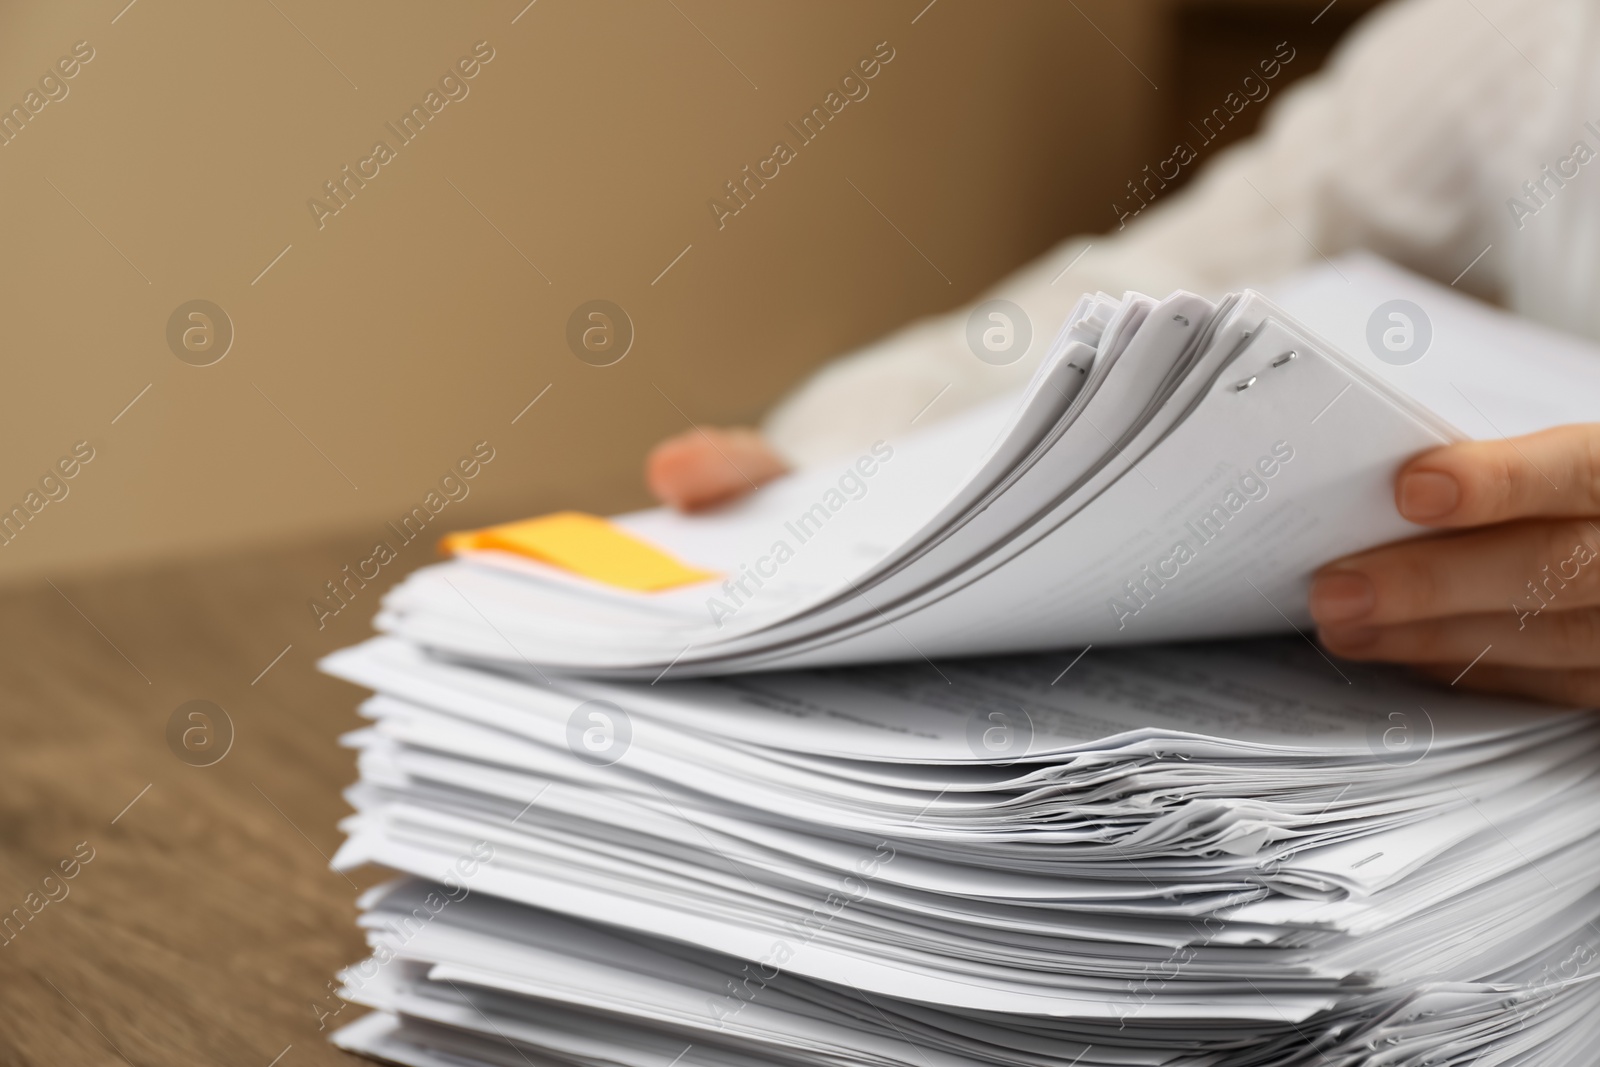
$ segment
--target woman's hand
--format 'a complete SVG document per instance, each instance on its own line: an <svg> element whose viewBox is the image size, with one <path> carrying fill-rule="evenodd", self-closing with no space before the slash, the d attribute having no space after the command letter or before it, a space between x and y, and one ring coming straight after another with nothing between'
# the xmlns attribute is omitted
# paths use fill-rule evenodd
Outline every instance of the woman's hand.
<svg viewBox="0 0 1600 1067"><path fill-rule="evenodd" d="M657 444L646 459L646 479L649 489L662 502L683 511L692 511L733 500L788 471L787 464L775 453L755 429L697 427Z"/></svg>
<svg viewBox="0 0 1600 1067"><path fill-rule="evenodd" d="M1333 562L1317 573L1309 606L1325 647L1344 658L1406 662L1439 679L1466 687L1517 694L1569 705L1600 705L1600 423L1561 427L1517 439L1451 445L1428 452L1409 462L1397 477L1395 495L1400 514L1414 522L1452 532L1436 537L1393 544Z"/></svg>

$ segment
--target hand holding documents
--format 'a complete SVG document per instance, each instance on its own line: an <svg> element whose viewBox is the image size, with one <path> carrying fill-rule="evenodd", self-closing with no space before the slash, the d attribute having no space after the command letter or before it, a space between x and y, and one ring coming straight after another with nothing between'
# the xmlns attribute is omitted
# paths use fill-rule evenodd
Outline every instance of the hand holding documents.
<svg viewBox="0 0 1600 1067"><path fill-rule="evenodd" d="M669 670L673 676L1271 632L1302 624L1309 575L1331 558L1424 531L1398 517L1392 499L1392 475L1407 457L1448 441L1519 434L1587 417L1596 357L1585 344L1513 319L1376 261L1353 258L1286 285L1275 301L1251 291L1214 304L1194 295L1083 299L1025 393L816 469L793 474L718 512L693 518L658 509L612 520L618 529L710 579L645 593L532 555L477 550L413 576L387 599L378 627L428 646L512 669L597 672L650 680ZM1420 360L1398 365L1378 357L1402 330L1427 351ZM1397 297L1415 311L1373 317Z"/></svg>
<svg viewBox="0 0 1600 1067"><path fill-rule="evenodd" d="M1425 686L1386 669L1335 664L1298 635L1308 575L1326 559L1419 531L1394 513L1389 482L1400 463L1437 443L1529 431L1580 417L1578 343L1541 334L1372 261L1345 261L1267 295L1084 298L1023 396L777 482L721 512L690 518L660 510L603 521L568 513L467 535L458 558L414 574L384 601L379 637L325 659L327 671L374 691L349 742L361 766L337 868L379 863L404 875L360 900L372 957L342 972L342 996L376 1010L334 1036L343 1047L403 1064L825 1065L891 1067L1216 1067L1385 1064L1588 1064L1600 1032L1600 725L1590 715ZM1399 297L1426 315L1432 360L1386 363L1365 341L1370 310ZM1282 631L1285 637L1149 648L1151 641Z"/></svg>

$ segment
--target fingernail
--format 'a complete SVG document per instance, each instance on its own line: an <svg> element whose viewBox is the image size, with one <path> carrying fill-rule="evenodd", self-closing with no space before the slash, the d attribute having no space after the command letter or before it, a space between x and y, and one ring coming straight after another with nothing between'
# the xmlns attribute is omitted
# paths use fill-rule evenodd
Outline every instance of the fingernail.
<svg viewBox="0 0 1600 1067"><path fill-rule="evenodd" d="M1351 622L1369 614L1375 606L1376 594L1374 585L1365 575L1354 572L1335 572L1318 576L1313 583L1310 594L1310 612L1319 624L1324 625Z"/></svg>
<svg viewBox="0 0 1600 1067"><path fill-rule="evenodd" d="M1404 475L1400 480L1398 490L1398 506L1403 517L1414 520L1428 520L1442 518L1456 509L1460 500L1460 485L1453 475L1435 471L1419 471Z"/></svg>

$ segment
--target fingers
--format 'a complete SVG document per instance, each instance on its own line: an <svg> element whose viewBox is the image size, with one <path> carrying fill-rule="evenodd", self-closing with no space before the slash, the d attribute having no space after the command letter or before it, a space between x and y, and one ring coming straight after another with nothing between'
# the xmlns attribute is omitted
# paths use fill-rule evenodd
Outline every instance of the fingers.
<svg viewBox="0 0 1600 1067"><path fill-rule="evenodd" d="M1386 546L1341 560L1317 572L1309 604L1327 650L1345 658L1411 663L1444 682L1574 705L1600 704L1600 424L1564 426L1516 439L1456 444L1425 453L1405 465L1396 479L1395 500L1401 515L1415 523L1464 532Z"/></svg>
<svg viewBox="0 0 1600 1067"><path fill-rule="evenodd" d="M1448 667L1426 666L1419 669L1419 673L1456 688L1506 695L1525 697L1574 708L1600 707L1600 669L1549 670L1532 668L1486 665L1479 663L1462 675L1454 665Z"/></svg>
<svg viewBox="0 0 1600 1067"><path fill-rule="evenodd" d="M1508 666L1542 668L1581 668L1600 663L1600 609L1581 609L1519 619L1511 612L1463 616L1380 627L1323 627L1318 634L1329 652L1347 659L1408 663L1452 665L1457 672L1471 662L1478 666Z"/></svg>
<svg viewBox="0 0 1600 1067"><path fill-rule="evenodd" d="M1522 613L1561 610L1600 605L1600 524L1583 519L1516 523L1452 535L1401 542L1350 557L1323 568L1314 578L1309 602L1312 616L1320 625L1379 626L1458 615L1493 612Z"/></svg>
<svg viewBox="0 0 1600 1067"><path fill-rule="evenodd" d="M1425 453L1407 464L1396 479L1396 504L1403 517L1420 524L1443 527L1475 526L1533 517L1600 516L1600 423L1559 427L1515 439L1454 444Z"/></svg>
<svg viewBox="0 0 1600 1067"><path fill-rule="evenodd" d="M659 443L646 460L646 482L652 493L662 502L683 511L696 510L734 499L787 472L787 466L756 431L742 428L724 429L699 427Z"/></svg>

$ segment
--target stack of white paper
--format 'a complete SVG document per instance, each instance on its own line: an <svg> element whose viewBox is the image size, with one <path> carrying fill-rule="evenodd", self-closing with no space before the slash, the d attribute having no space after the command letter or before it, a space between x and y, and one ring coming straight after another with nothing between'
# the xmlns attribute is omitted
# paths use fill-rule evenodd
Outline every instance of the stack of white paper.
<svg viewBox="0 0 1600 1067"><path fill-rule="evenodd" d="M647 596L586 581L523 557L483 551L413 574L385 599L378 626L417 643L525 671L575 671L646 680L743 671L1265 633L1301 620L1309 575L1329 559L1420 532L1393 508L1393 475L1406 458L1450 440L1520 433L1593 418L1594 346L1536 328L1375 260L1349 260L1286 284L1278 295L1289 309L1324 323L1316 332L1260 293L1231 296L1217 304L1181 291L1159 302L1139 295L1084 297L1025 393L783 480L713 515L686 517L662 509L618 518L617 524L721 579ZM1412 318L1428 320L1429 351L1415 364L1391 367L1369 351L1361 333L1393 298L1410 298Z"/></svg>
<svg viewBox="0 0 1600 1067"><path fill-rule="evenodd" d="M1455 438L1531 430L1575 416L1584 395L1567 387L1577 344L1543 336L1372 261L1348 261L1278 292L1316 332L1261 295L1084 298L1025 394L826 469L801 472L709 517L647 512L614 521L721 578L650 596L604 586L518 556L480 552L416 573L385 600L377 638L325 660L326 670L370 689L340 867L376 863L406 875L360 901L373 957L343 972L344 996L377 1010L335 1036L344 1047L405 1064L746 1065L1109 1067L1288 1065L1589 1065L1600 1022L1600 726L1588 715L1486 699L1332 662L1302 635L1200 646L1139 643L1292 629L1311 569L1331 557L1412 532L1391 505L1393 470L1417 450ZM1397 296L1427 309L1437 359L1395 368L1351 351L1370 310Z"/></svg>
<svg viewBox="0 0 1600 1067"><path fill-rule="evenodd" d="M1381 672L1335 669L1303 642L1091 652L1058 679L1062 657L960 661L650 685L564 680L550 687L432 657L405 643L382 637L329 658L330 671L379 692L363 707L373 726L352 736L362 771L338 866L378 863L414 877L371 892L361 903L375 957L344 972L345 996L379 1010L338 1035L344 1046L408 1064L553 1062L661 1067L670 1063L938 1064L1581 1063L1600 1032L1600 995L1588 984L1600 939L1600 730L1590 717L1438 692Z"/></svg>

